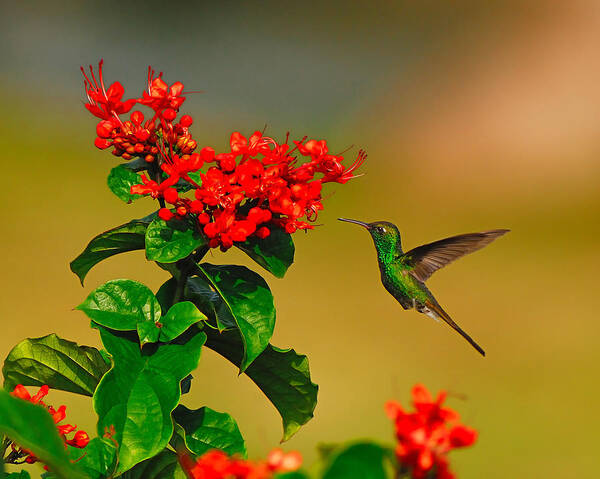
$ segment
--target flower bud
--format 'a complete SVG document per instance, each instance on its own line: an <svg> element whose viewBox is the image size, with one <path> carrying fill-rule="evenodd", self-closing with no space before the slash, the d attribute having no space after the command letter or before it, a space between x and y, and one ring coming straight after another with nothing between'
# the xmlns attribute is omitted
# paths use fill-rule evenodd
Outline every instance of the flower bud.
<svg viewBox="0 0 600 479"><path fill-rule="evenodd" d="M171 204L176 204L179 198L178 197L178 193L176 189L174 188L168 188L163 192L163 196L165 200L165 201Z"/></svg>
<svg viewBox="0 0 600 479"><path fill-rule="evenodd" d="M162 116L166 121L173 121L176 117L177 113L174 109L170 108L168 108L163 111Z"/></svg>
<svg viewBox="0 0 600 479"><path fill-rule="evenodd" d="M184 127L189 127L193 124L193 120L191 116L189 115L183 115L181 118L179 123Z"/></svg>
<svg viewBox="0 0 600 479"><path fill-rule="evenodd" d="M171 220L175 215L168 209L166 208L161 208L158 213L158 215L162 220L167 221Z"/></svg>
<svg viewBox="0 0 600 479"><path fill-rule="evenodd" d="M100 149L105 149L111 146L111 142L108 140L98 137L97 137L94 142L95 146Z"/></svg>
<svg viewBox="0 0 600 479"><path fill-rule="evenodd" d="M215 158L215 151L213 148L209 147L205 147L200 150L200 155L204 163L205 162L212 162Z"/></svg>
<svg viewBox="0 0 600 479"><path fill-rule="evenodd" d="M101 121L97 124L96 129L97 135L101 138L110 138L112 133L115 128L115 126L112 122L107 120L102 120L104 121Z"/></svg>
<svg viewBox="0 0 600 479"><path fill-rule="evenodd" d="M144 116L142 112L138 111L135 111L131 113L131 122L137 126L141 125L144 119Z"/></svg>

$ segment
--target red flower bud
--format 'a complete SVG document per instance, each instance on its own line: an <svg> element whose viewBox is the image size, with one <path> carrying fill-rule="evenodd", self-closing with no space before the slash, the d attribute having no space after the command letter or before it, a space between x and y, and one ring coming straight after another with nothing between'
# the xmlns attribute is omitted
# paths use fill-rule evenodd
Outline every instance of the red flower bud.
<svg viewBox="0 0 600 479"><path fill-rule="evenodd" d="M144 120L144 116L142 112L138 111L133 111L130 116L132 123L138 126L141 125Z"/></svg>
<svg viewBox="0 0 600 479"><path fill-rule="evenodd" d="M102 120L97 124L96 129L97 135L102 138L110 138L112 133L116 126L114 125L112 121L106 120Z"/></svg>
<svg viewBox="0 0 600 479"><path fill-rule="evenodd" d="M270 231L269 228L263 226L256 231L255 235L261 239L263 239L269 236L270 235Z"/></svg>
<svg viewBox="0 0 600 479"><path fill-rule="evenodd" d="M158 213L158 215L162 220L167 221L171 220L175 215L168 209L166 208L161 208Z"/></svg>
<svg viewBox="0 0 600 479"><path fill-rule="evenodd" d="M212 238L216 237L219 233L219 229L218 225L214 222L205 225L203 229L204 233L210 238Z"/></svg>
<svg viewBox="0 0 600 479"><path fill-rule="evenodd" d="M111 146L111 142L106 139L105 139L98 137L97 137L94 142L95 146L100 149L105 149Z"/></svg>
<svg viewBox="0 0 600 479"><path fill-rule="evenodd" d="M203 212L204 206L202 202L198 200L195 200L190 203L190 212L194 214L198 214Z"/></svg>
<svg viewBox="0 0 600 479"><path fill-rule="evenodd" d="M176 211L177 215L182 216L182 217L186 215L187 215L187 208L184 206L180 206L176 208Z"/></svg>
<svg viewBox="0 0 600 479"><path fill-rule="evenodd" d="M213 148L209 147L204 147L200 152L201 157L203 161L203 162L207 163L208 162L212 162L215 158L215 151Z"/></svg>
<svg viewBox="0 0 600 479"><path fill-rule="evenodd" d="M191 116L187 115L183 115L181 118L179 123L184 127L189 127L193 124L193 120Z"/></svg>
<svg viewBox="0 0 600 479"><path fill-rule="evenodd" d="M177 113L174 109L168 108L163 111L162 116L166 121L173 121L177 115Z"/></svg>
<svg viewBox="0 0 600 479"><path fill-rule="evenodd" d="M165 200L165 201L171 204L176 204L178 200L178 193L176 189L174 188L168 188L163 192L163 196Z"/></svg>

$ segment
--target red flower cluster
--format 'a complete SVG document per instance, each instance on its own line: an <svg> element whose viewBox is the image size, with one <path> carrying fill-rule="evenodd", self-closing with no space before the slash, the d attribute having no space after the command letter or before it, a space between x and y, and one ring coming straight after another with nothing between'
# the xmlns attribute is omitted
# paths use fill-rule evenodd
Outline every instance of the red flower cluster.
<svg viewBox="0 0 600 479"><path fill-rule="evenodd" d="M364 162L367 154L361 150L356 159L348 168L343 165L343 156L330 154L325 140L294 141L293 149L287 142L281 144L257 131L248 138L236 131L231 135L229 152L216 154L214 149L206 147L195 153L197 144L188 131L193 119L186 114L174 123L183 102L183 83L177 82L169 87L162 79L162 74L155 78L153 70L149 69L148 88L141 98L122 102L124 89L117 81L106 91L102 77L101 61L97 80L91 67L89 77L83 70L88 101L86 108L101 120L97 126L96 146L102 149L113 147L113 153L126 159L143 158L147 161L148 175L142 174L140 184L131 187L131 194L145 195L160 200L164 206L158 213L165 222L175 218L189 220L208 237L210 247L230 248L234 242L244 242L250 235L265 239L270 233L270 227L276 225L291 233L299 229L311 229L319 211L323 209L321 191L323 183L334 182L343 184L355 177L354 173ZM130 111L136 103L150 107L154 113L147 121L140 111L131 112L130 120L122 121L119 116ZM183 195L184 190L193 190L193 194ZM199 172L204 166L208 166L206 173Z"/></svg>
<svg viewBox="0 0 600 479"><path fill-rule="evenodd" d="M195 462L187 455L180 456L180 463L190 477L194 479L272 479L276 473L296 471L301 465L302 459L299 453L295 452L285 453L280 449L274 449L268 456L266 461L253 462L229 456L220 450L209 451L199 458Z"/></svg>
<svg viewBox="0 0 600 479"><path fill-rule="evenodd" d="M32 397L25 387L21 385L17 385L11 393L12 396L28 401L35 404L39 404L45 407L52 417L60 435L65 443L65 448L67 444L77 448L85 448L89 442L88 434L82 430L76 431L72 438L68 440L67 435L76 430L76 426L65 424L58 424L66 418L66 406L62 405L56 410L51 406L45 404L42 400L48 393L49 387L45 385ZM32 464L38 460L30 451L20 448L13 443L11 446L16 460Z"/></svg>
<svg viewBox="0 0 600 479"><path fill-rule="evenodd" d="M402 469L410 472L413 479L452 479L456 477L450 472L447 457L447 453L453 449L472 445L477 437L477 432L473 429L458 423L459 419L458 413L451 409L442 406L446 396L446 392L441 390L435 402L424 385L417 384L413 388L412 393L415 412L408 413L403 410L399 403L391 401L386 404L386 411L388 415L395 423L397 441L396 455Z"/></svg>
<svg viewBox="0 0 600 479"><path fill-rule="evenodd" d="M114 148L112 153L127 160L137 157L145 159L148 163L152 163L159 157L173 153L172 148L176 147L180 154L190 154L197 146L188 131L188 127L193 123L191 117L184 115L177 124L173 123L179 107L186 100L182 95L184 85L178 82L169 87L162 79L162 74L155 78L153 70L149 69L148 76L148 88L141 99L129 99L122 103L124 88L119 82L115 82L106 90L102 74L103 60L99 64L97 79L91 66L89 75L81 68L84 78L84 84L88 100L86 107L92 114L101 120L96 127L97 138L94 143L100 149ZM123 121L119 116L129 112L137 103L151 107L155 114L146 121L143 113L139 111L131 112L129 120ZM169 152L164 151L165 145L171 148Z"/></svg>

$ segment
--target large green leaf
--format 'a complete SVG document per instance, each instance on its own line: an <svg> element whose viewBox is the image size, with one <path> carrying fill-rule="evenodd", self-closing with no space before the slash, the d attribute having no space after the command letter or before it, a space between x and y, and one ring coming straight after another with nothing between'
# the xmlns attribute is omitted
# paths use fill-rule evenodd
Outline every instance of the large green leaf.
<svg viewBox="0 0 600 479"><path fill-rule="evenodd" d="M318 386L311 381L307 356L297 354L293 349L284 350L269 345L261 355L246 369L245 373L263 392L276 408L282 417L284 430L283 441L287 440L297 432L299 428L311 419L317 403ZM223 356L236 365L240 364L242 357L242 344L238 331L218 332L207 327L204 331L208 334L207 346Z"/></svg>
<svg viewBox="0 0 600 479"><path fill-rule="evenodd" d="M107 179L107 183L109 188L118 198L127 203L131 203L132 201L141 197L140 195L134 195L130 193L131 186L136 185L141 183L140 176L125 165L119 165L111 169Z"/></svg>
<svg viewBox="0 0 600 479"><path fill-rule="evenodd" d="M94 407L99 417L98 432L101 436L107 428L114 427L115 433L114 438L119 445L119 463L117 472L121 473L128 470L136 464L155 455L166 446L173 432L171 413L177 405L180 397L180 382L197 366L206 335L199 331L191 331L170 343L150 344L141 349L137 338L133 333L113 331L98 325L104 346L113 358L114 364L110 371L103 377L94 395Z"/></svg>
<svg viewBox="0 0 600 479"><path fill-rule="evenodd" d="M200 456L211 449L219 449L230 455L239 454L246 458L246 449L244 440L235 421L229 414L215 411L207 407L191 410L180 404L173 413L173 419L185 430L185 441L188 449L196 455Z"/></svg>
<svg viewBox="0 0 600 479"><path fill-rule="evenodd" d="M323 475L323 479L388 479L384 462L387 456L386 449L377 444L369 442L364 442L351 445L342 449L336 454L334 454Z"/></svg>
<svg viewBox="0 0 600 479"><path fill-rule="evenodd" d="M78 472L69 460L63 441L59 435L56 425L47 410L43 407L24 400L12 397L7 391L0 390L0 436L5 435L22 447L33 452L37 458L50 468L56 476L66 479L85 479L86 476Z"/></svg>
<svg viewBox="0 0 600 479"><path fill-rule="evenodd" d="M85 277L91 268L103 260L120 253L137 250L141 250L145 248L145 232L152 219L144 218L145 219L135 220L107 231L93 238L82 253L70 263L71 270L79 277L82 285Z"/></svg>
<svg viewBox="0 0 600 479"><path fill-rule="evenodd" d="M148 260L164 263L172 263L184 258L191 254L194 250L206 244L206 238L188 223L182 220L172 220L166 223L163 219L156 218L149 226L146 232L145 242L146 256Z"/></svg>
<svg viewBox="0 0 600 479"><path fill-rule="evenodd" d="M165 450L157 455L140 463L119 477L119 479L186 479L186 475L179 465L176 454L169 450Z"/></svg>
<svg viewBox="0 0 600 479"><path fill-rule="evenodd" d="M38 386L47 385L52 389L58 389L88 396L92 396L100 379L108 371L109 366L96 348L85 346L80 346L73 342L62 339L55 334L51 334L40 338L27 339L21 342L12 349L4 363L3 372L5 389L12 390L18 384L29 386Z"/></svg>
<svg viewBox="0 0 600 479"><path fill-rule="evenodd" d="M119 280L109 281L90 293L84 302L77 307L96 323L111 329L123 331L137 330L142 345L147 343L160 341L167 342L180 335L193 324L208 319L192 302L186 301L177 303L170 308L165 316L161 317L162 313L160 303L149 288L142 284L131 280Z"/></svg>
<svg viewBox="0 0 600 479"><path fill-rule="evenodd" d="M243 372L265 349L268 345L274 329L275 321L275 308L273 302L273 297L267 284L262 277L245 267L233 265L218 266L203 262L199 267L216 291L221 297L230 311L241 335L244 347L244 353L240 363L240 371Z"/></svg>
<svg viewBox="0 0 600 479"><path fill-rule="evenodd" d="M268 237L261 239L255 236L251 236L245 242L235 243L235 246L242 250L263 267L277 277L282 278L291 264L293 264L295 248L291 235L287 233L282 229L278 227L270 227L271 233Z"/></svg>
<svg viewBox="0 0 600 479"><path fill-rule="evenodd" d="M97 324L119 331L138 330L143 344L151 339L147 338L149 326L155 330L156 339L160 332L156 325L161 320L161 307L152 291L143 284L130 280L121 279L109 281L90 293L84 302L76 308L82 311Z"/></svg>
<svg viewBox="0 0 600 479"><path fill-rule="evenodd" d="M210 320L210 325L220 330L237 329L237 324L230 308L220 295L206 278L202 277L192 277L188 279L184 292L184 297L195 304ZM165 293L173 288L176 283L173 278L163 285L157 294L157 298L162 291Z"/></svg>

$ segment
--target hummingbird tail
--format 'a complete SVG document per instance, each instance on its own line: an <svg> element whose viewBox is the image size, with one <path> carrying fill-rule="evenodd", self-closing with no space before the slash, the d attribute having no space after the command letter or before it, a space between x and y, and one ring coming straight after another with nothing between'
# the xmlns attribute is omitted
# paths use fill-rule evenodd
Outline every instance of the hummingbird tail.
<svg viewBox="0 0 600 479"><path fill-rule="evenodd" d="M466 340L483 356L485 356L485 351L463 330L462 330L442 308L437 302L431 301L427 301L425 304L430 313L434 316L443 320L452 328L456 331Z"/></svg>

